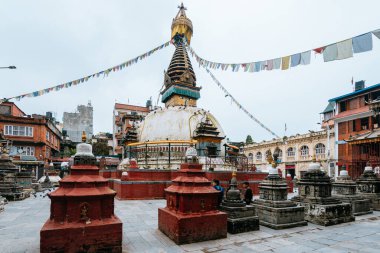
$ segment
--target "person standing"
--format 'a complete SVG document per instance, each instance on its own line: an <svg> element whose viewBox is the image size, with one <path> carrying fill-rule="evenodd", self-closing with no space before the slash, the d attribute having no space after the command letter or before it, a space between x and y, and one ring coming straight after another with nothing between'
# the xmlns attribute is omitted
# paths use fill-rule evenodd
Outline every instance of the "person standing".
<svg viewBox="0 0 380 253"><path fill-rule="evenodd" d="M213 187L218 191L219 191L218 200L218 206L220 205L223 199L224 195L224 188L220 186L220 184L219 180L215 179L212 182Z"/></svg>
<svg viewBox="0 0 380 253"><path fill-rule="evenodd" d="M243 185L244 191L245 189L244 196L244 200L248 206L252 201L253 193L251 187L250 189L249 184L248 182L244 182Z"/></svg>

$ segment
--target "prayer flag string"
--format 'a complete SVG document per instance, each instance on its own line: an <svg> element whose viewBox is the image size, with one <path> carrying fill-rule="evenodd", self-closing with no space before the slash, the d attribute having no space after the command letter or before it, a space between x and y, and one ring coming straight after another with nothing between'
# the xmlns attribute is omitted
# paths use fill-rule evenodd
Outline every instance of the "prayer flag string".
<svg viewBox="0 0 380 253"><path fill-rule="evenodd" d="M0 99L0 103L14 99L18 101L26 97L35 97L43 95L51 92L52 91L58 91L62 89L71 87L86 82L92 78L98 78L101 76L106 77L113 72L116 72L135 64L144 59L148 57L157 51L162 49L170 45L170 41L169 41L147 52L127 61L120 64L104 70L98 72L78 79L51 87L25 94L8 98Z"/></svg>
<svg viewBox="0 0 380 253"><path fill-rule="evenodd" d="M211 77L213 80L218 86L225 94L225 97L230 97L232 102L247 115L258 124L272 135L276 137L276 138L280 138L280 137L267 127L255 117L232 96L230 92L228 92L215 76L212 73L207 67L204 67L206 71Z"/></svg>
<svg viewBox="0 0 380 253"><path fill-rule="evenodd" d="M196 60L199 65L211 69L216 69L225 71L229 69L233 72L243 71L253 73L255 72L276 70L287 70L302 65L308 65L311 61L311 52L323 55L324 62L347 59L351 57L355 54L364 52L371 51L373 47L372 35L380 39L380 29L372 31L345 40L302 52L286 56L274 58L273 59L243 63L223 63L210 61L198 55L190 45L187 45L189 52Z"/></svg>

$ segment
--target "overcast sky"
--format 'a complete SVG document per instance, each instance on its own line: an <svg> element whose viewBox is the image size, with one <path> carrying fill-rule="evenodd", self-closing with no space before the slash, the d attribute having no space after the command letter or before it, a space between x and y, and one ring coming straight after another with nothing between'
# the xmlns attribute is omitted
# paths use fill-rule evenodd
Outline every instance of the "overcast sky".
<svg viewBox="0 0 380 253"><path fill-rule="evenodd" d="M169 40L172 18L176 15L180 1L123 1L96 0L26 1L2 1L0 12L2 19L0 23L0 66L17 65L17 70L0 69L1 97L10 97L64 83L110 67L135 57ZM304 51L345 39L380 28L380 1L319 0L315 1L250 1L193 0L184 2L188 17L193 21L194 33L191 43L194 50L201 56L211 61L226 62L246 62L270 59ZM351 80L366 80L367 85L380 84L380 41L374 37L374 49L370 52L358 54L347 60L324 63L321 56L312 56L312 64L284 71L279 70L250 73L213 70L214 74L226 88L255 116L281 137L284 133L284 123L288 126L287 135L305 132L318 129L319 114L325 107L329 99L352 91ZM64 111L73 112L78 104L87 104L90 99L94 109L94 132L112 131L112 111L115 102L145 105L146 100L152 97L155 105L163 80L163 72L168 66L175 47L170 46L133 66L104 78L95 79L83 84L35 98L26 98L16 103L28 114L54 111L60 121ZM197 76L197 84L203 88L197 105L211 111L220 122L229 138L235 141L244 140L248 133L257 141L273 138L227 99L205 71L197 66L196 61L191 59Z"/></svg>

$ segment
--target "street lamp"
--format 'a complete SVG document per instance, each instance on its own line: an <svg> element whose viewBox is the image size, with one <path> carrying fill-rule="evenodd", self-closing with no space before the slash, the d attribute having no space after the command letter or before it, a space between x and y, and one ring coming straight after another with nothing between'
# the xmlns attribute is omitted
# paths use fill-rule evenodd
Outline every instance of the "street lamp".
<svg viewBox="0 0 380 253"><path fill-rule="evenodd" d="M0 67L0 69L16 69L16 66L9 66L7 67Z"/></svg>

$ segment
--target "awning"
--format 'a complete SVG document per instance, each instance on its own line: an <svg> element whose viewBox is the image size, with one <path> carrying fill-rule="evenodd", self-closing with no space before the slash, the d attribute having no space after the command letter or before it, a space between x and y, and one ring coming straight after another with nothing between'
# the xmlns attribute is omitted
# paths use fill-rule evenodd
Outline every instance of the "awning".
<svg viewBox="0 0 380 253"><path fill-rule="evenodd" d="M374 143L380 142L380 129L376 129L363 134L356 135L347 140L347 143L353 145L357 144Z"/></svg>

